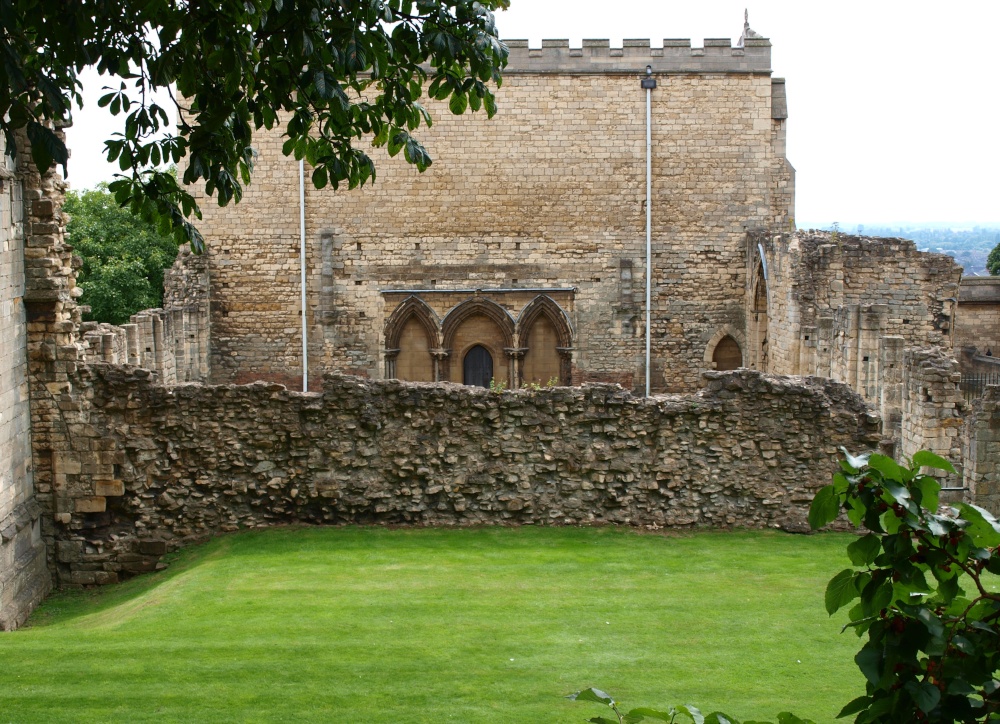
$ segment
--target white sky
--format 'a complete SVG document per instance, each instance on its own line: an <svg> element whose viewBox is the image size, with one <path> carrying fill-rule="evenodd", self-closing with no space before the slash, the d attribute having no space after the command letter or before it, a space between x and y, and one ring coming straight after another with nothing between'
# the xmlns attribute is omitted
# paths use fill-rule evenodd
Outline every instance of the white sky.
<svg viewBox="0 0 1000 724"><path fill-rule="evenodd" d="M946 3L923 0L839 0L835 3L793 0L512 0L512 9L497 15L502 38L528 38L534 48L545 38L568 38L577 48L583 38L608 38L619 48L622 39L650 37L659 46L664 38L690 38L699 47L705 37L740 37L744 8L748 8L751 28L771 40L774 76L787 78L788 110L788 157L797 171L797 219L799 226L824 225L838 219L848 230L854 224L949 223L955 225L1000 224L1000 0L952 0ZM116 122L95 105L102 83L93 82L87 109L78 111L68 137L71 149L70 182L76 189L109 179L116 169L103 161L103 143Z"/></svg>

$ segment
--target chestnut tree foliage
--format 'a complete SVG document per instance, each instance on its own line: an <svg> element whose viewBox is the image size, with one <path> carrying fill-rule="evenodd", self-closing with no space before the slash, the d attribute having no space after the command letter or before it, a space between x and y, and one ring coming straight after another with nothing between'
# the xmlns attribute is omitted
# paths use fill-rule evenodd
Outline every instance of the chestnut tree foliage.
<svg viewBox="0 0 1000 724"><path fill-rule="evenodd" d="M199 184L222 205L239 201L254 165L253 130L281 125L287 138L283 151L313 166L312 181L318 187L344 183L353 188L375 178L375 165L364 149L368 140L424 170L432 160L413 132L432 120L420 101L423 94L447 101L453 114L484 108L491 117L497 108L490 85L499 86L508 51L498 38L493 11L508 6L508 0L0 0L0 124L10 148L16 148L15 129L26 129L35 165L43 172L54 164L68 165L67 148L50 126L69 123L73 104L81 102L79 72L87 65L121 79L99 102L113 113L125 115L125 131L106 140L107 155L123 172L109 186L117 201L201 251L204 240L188 219L201 214L185 184ZM179 125L171 129L167 110L152 98L153 88L175 88ZM181 183L162 168L164 164L177 163L186 158Z"/></svg>

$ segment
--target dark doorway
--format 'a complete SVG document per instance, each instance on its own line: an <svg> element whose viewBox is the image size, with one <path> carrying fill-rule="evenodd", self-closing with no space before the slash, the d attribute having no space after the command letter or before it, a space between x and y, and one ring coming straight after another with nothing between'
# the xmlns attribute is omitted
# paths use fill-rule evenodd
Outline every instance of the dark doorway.
<svg viewBox="0 0 1000 724"><path fill-rule="evenodd" d="M493 359L489 351L481 345L476 345L467 352L464 359L464 373L463 380L464 384L488 388L493 377Z"/></svg>
<svg viewBox="0 0 1000 724"><path fill-rule="evenodd" d="M726 335L717 345L713 354L713 360L715 363L715 369L720 371L735 370L743 366L742 353L738 344L732 336Z"/></svg>

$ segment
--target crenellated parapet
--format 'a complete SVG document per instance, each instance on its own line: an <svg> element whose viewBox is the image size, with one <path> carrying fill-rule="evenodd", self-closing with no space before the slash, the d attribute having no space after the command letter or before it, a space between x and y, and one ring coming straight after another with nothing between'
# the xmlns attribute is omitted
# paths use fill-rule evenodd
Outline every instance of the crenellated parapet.
<svg viewBox="0 0 1000 724"><path fill-rule="evenodd" d="M720 73L753 74L769 75L771 71L771 44L768 39L759 37L746 37L735 47L730 39L705 39L703 47L692 47L690 39L664 39L661 46L652 45L649 39L625 39L620 48L612 47L608 39L584 39L580 47L571 47L569 39L544 39L540 48L531 48L527 40L505 40L511 54L504 74L560 73L571 74L641 74L649 64L654 75Z"/></svg>

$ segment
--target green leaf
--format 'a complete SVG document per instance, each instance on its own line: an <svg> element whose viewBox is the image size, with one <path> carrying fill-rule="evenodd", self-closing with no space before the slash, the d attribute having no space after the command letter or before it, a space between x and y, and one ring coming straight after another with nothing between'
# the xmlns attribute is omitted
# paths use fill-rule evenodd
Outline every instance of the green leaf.
<svg viewBox="0 0 1000 724"><path fill-rule="evenodd" d="M460 115L464 113L468 107L468 99L465 93L458 91L453 94L449 103L449 107L452 113L456 115Z"/></svg>
<svg viewBox="0 0 1000 724"><path fill-rule="evenodd" d="M740 722L735 718L721 712L713 712L705 717L705 724L740 724Z"/></svg>
<svg viewBox="0 0 1000 724"><path fill-rule="evenodd" d="M855 581L856 572L851 569L845 569L832 578L826 587L825 600L826 611L831 615L855 598L859 596Z"/></svg>
<svg viewBox="0 0 1000 724"><path fill-rule="evenodd" d="M869 457L867 465L871 468L877 470L882 474L884 478L901 482L901 470L898 464L890 458L882 455L873 453Z"/></svg>
<svg viewBox="0 0 1000 724"><path fill-rule="evenodd" d="M915 681L907 681L904 688L912 697L917 706L925 713L929 713L939 704L941 697L941 691L935 686L927 682L919 683Z"/></svg>
<svg viewBox="0 0 1000 724"><path fill-rule="evenodd" d="M841 718L866 710L873 700L868 696L861 696L854 699L841 709L836 718Z"/></svg>
<svg viewBox="0 0 1000 724"><path fill-rule="evenodd" d="M598 689L592 687L574 693L565 697L571 700L592 702L604 704L610 706L616 702L606 693Z"/></svg>
<svg viewBox="0 0 1000 724"><path fill-rule="evenodd" d="M691 718L694 724L704 724L705 718L699 709L691 705L687 705L685 706L680 706L676 707L677 713L686 715Z"/></svg>
<svg viewBox="0 0 1000 724"><path fill-rule="evenodd" d="M879 537L870 533L848 544L847 551L848 555L855 566L866 566L872 564L879 553L881 549L881 542Z"/></svg>
<svg viewBox="0 0 1000 724"><path fill-rule="evenodd" d="M863 521L866 511L864 504L859 498L852 496L847 498L848 509L847 516L850 522L856 527L860 527Z"/></svg>
<svg viewBox="0 0 1000 724"><path fill-rule="evenodd" d="M778 724L815 724L812 720L804 719L788 712L783 712L778 714Z"/></svg>
<svg viewBox="0 0 1000 724"><path fill-rule="evenodd" d="M880 671L882 658L881 652L875 648L868 648L872 644L867 644L855 657L855 661L859 668L866 678L873 686L877 686L881 677Z"/></svg>
<svg viewBox="0 0 1000 724"><path fill-rule="evenodd" d="M952 474L957 474L957 472L951 463L946 459L926 450L921 450L914 454L912 460L914 467L928 467L943 470Z"/></svg>
<svg viewBox="0 0 1000 724"><path fill-rule="evenodd" d="M808 522L811 529L818 530L836 519L840 511L840 499L832 484L819 489L810 507Z"/></svg>
<svg viewBox="0 0 1000 724"><path fill-rule="evenodd" d="M961 518L969 522L966 532L973 536L973 540L976 546L986 548L1000 545L1000 525L992 515L984 509L977 506L965 503L959 503L958 507Z"/></svg>
<svg viewBox="0 0 1000 724"><path fill-rule="evenodd" d="M940 483L934 478L930 476L917 476L912 483L912 487L919 491L919 504L924 508L931 512L936 512L939 506L939 495L941 488Z"/></svg>
<svg viewBox="0 0 1000 724"><path fill-rule="evenodd" d="M593 717L587 720L589 722L592 724L618 724L620 723L606 718L598 716L599 717Z"/></svg>

